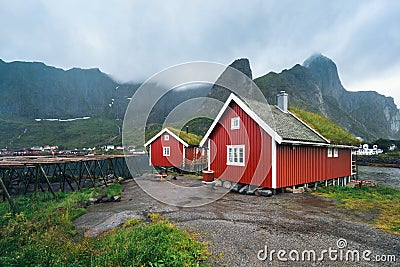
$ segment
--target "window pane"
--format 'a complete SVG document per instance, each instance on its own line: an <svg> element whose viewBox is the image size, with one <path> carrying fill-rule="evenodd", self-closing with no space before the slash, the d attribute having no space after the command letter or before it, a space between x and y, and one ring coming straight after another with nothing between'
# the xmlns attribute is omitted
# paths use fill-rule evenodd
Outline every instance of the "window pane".
<svg viewBox="0 0 400 267"><path fill-rule="evenodd" d="M230 146L228 149L228 162L233 162L232 148Z"/></svg>
<svg viewBox="0 0 400 267"><path fill-rule="evenodd" d="M231 118L231 129L238 129L240 128L239 123L240 123L239 121L239 117L234 117L236 118Z"/></svg>

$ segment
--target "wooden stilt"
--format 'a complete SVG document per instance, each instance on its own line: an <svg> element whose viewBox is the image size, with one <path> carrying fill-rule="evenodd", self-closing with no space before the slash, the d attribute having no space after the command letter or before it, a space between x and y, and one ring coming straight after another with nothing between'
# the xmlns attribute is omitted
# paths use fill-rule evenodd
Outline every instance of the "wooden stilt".
<svg viewBox="0 0 400 267"><path fill-rule="evenodd" d="M3 191L3 193L5 197L8 201L12 210L12 211L14 215L17 211L16 207L6 187L3 181L2 177L0 177L0 184Z"/></svg>
<svg viewBox="0 0 400 267"><path fill-rule="evenodd" d="M39 168L49 188L49 189L55 198L56 198L56 196L55 192L54 192L51 184L42 166L42 165L39 164Z"/></svg>

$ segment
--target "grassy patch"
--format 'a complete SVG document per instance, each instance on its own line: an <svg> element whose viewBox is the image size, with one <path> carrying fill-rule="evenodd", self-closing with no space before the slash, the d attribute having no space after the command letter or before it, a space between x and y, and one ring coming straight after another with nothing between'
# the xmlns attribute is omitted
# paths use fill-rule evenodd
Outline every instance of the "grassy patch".
<svg viewBox="0 0 400 267"><path fill-rule="evenodd" d="M323 187L318 189L316 193L325 197L338 199L341 203L340 206L351 211L370 212L378 212L377 218L373 221L373 225L379 229L396 234L400 234L400 190L398 189L386 186L378 186L375 188L365 186L360 189L356 188L353 189L345 187Z"/></svg>
<svg viewBox="0 0 400 267"><path fill-rule="evenodd" d="M0 234L0 266L198 266L207 255L206 246L193 238L189 233L177 228L156 214L151 214L150 218L152 222L148 224L144 224L137 220L127 221L123 226L116 228L97 238L88 238L81 235L74 229L72 221L86 211L80 203L84 203L87 199L101 193L106 193L110 195L121 194L121 185L114 185L104 189L87 189L82 192L66 193L57 193L58 198L56 201L49 193L18 197L15 201L20 211L16 216L12 216L6 202L0 203L0 223L2 230Z"/></svg>
<svg viewBox="0 0 400 267"><path fill-rule="evenodd" d="M294 107L290 107L290 111L318 132L323 136L331 141L331 142L341 144L350 144L352 145L359 144L359 141L352 135L339 126L335 124L325 117L321 115L314 113L302 110L298 108Z"/></svg>

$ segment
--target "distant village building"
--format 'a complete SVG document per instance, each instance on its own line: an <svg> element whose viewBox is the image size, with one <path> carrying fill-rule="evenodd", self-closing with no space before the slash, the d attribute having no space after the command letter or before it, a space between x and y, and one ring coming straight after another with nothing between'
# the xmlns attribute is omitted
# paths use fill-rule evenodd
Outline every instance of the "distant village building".
<svg viewBox="0 0 400 267"><path fill-rule="evenodd" d="M395 144L391 144L388 149L390 150L388 151L393 151L397 149L397 146Z"/></svg>
<svg viewBox="0 0 400 267"><path fill-rule="evenodd" d="M110 150L114 150L115 148L115 146L113 145L107 145L103 148L107 151Z"/></svg>
<svg viewBox="0 0 400 267"><path fill-rule="evenodd" d="M360 145L359 149L353 151L353 154L358 155L377 155L383 153L383 150L378 148L378 146L377 145L373 145L370 149L368 144L362 144L364 145Z"/></svg>

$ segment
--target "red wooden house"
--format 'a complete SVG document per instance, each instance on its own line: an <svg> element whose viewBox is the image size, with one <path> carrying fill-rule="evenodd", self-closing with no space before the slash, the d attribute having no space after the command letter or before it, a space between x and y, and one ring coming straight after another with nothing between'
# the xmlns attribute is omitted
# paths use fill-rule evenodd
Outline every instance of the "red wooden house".
<svg viewBox="0 0 400 267"><path fill-rule="evenodd" d="M151 166L160 167L174 167L183 169L197 170L190 167L195 167L192 165L201 165L201 163L206 163L206 157L205 149L191 144L181 138L169 129L165 128L157 134L148 141L144 146L149 148L149 162Z"/></svg>
<svg viewBox="0 0 400 267"><path fill-rule="evenodd" d="M325 138L287 110L287 94L282 92L278 97L278 106L272 106L255 100L241 99L235 95L231 94L218 114L210 128L199 145L209 148L208 169L214 172L214 178L274 189L311 183L345 177L349 178L352 174L352 167L351 146L333 145Z"/></svg>

